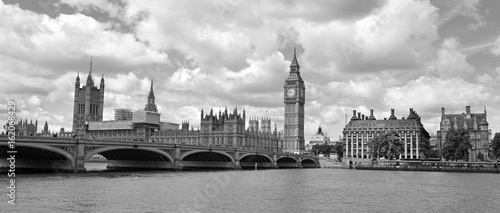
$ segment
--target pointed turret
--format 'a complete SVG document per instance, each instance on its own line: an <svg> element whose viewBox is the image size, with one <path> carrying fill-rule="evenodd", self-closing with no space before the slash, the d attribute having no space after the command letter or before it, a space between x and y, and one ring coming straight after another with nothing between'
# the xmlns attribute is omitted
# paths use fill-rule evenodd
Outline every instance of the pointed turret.
<svg viewBox="0 0 500 213"><path fill-rule="evenodd" d="M79 88L80 86L80 79L79 74L78 72L75 83L75 88Z"/></svg>
<svg viewBox="0 0 500 213"><path fill-rule="evenodd" d="M48 129L48 123L46 120L44 127L43 133L48 133L49 132Z"/></svg>
<svg viewBox="0 0 500 213"><path fill-rule="evenodd" d="M104 88L105 84L104 81L105 83L104 79L104 75L102 73L102 77L100 83L100 87L101 89Z"/></svg>
<svg viewBox="0 0 500 213"><path fill-rule="evenodd" d="M90 68L89 73L87 77L86 85L94 85L94 82L92 78L92 57L91 55Z"/></svg>
<svg viewBox="0 0 500 213"><path fill-rule="evenodd" d="M299 70L300 66L299 66L296 55L296 49L294 46L294 54L291 65L290 66L291 70L294 71L299 72ZM295 68L297 69L294 69Z"/></svg>
<svg viewBox="0 0 500 213"><path fill-rule="evenodd" d="M155 103L155 98L153 88L153 80L151 80L150 92L149 92L147 104L145 105L145 109L143 110L147 111L158 112L157 107Z"/></svg>

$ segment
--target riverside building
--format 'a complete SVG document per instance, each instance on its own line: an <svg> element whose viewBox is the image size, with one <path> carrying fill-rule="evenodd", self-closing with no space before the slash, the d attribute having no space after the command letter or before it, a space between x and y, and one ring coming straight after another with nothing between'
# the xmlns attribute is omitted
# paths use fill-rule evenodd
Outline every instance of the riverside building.
<svg viewBox="0 0 500 213"><path fill-rule="evenodd" d="M344 129L343 134L345 146L345 156L352 158L370 158L369 151L369 141L376 136L393 131L397 132L404 144L403 154L401 154L401 158L406 159L419 159L424 157L423 152L430 149L429 138L429 134L425 129L418 114L410 107L408 117L397 118L394 113L394 109L391 109L391 114L389 118L380 119L376 119L373 114L373 109L370 110L370 117L353 110L353 115L351 119Z"/></svg>
<svg viewBox="0 0 500 213"><path fill-rule="evenodd" d="M491 133L491 130L488 129L489 125L487 121L487 117L486 106L483 113L471 113L471 106L466 106L465 113L457 114L446 114L444 106L441 110L441 116L440 129L437 133L438 148L441 150L445 141L447 133L451 130L456 130L461 129L465 130L469 133L470 137L470 141L472 145L472 149L470 150L469 161L477 161L477 157L480 153L487 158L489 149L489 145Z"/></svg>

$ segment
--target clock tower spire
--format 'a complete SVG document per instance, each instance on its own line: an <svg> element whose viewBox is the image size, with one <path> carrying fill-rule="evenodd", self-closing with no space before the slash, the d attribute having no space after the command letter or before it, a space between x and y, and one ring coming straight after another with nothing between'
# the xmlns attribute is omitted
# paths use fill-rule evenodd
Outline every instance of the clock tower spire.
<svg viewBox="0 0 500 213"><path fill-rule="evenodd" d="M284 86L284 143L285 141L284 148L285 152L302 153L305 151L304 128L304 116L305 94L305 86L300 74L300 67L297 59L295 47L294 49L294 55L290 67L290 71L285 81Z"/></svg>

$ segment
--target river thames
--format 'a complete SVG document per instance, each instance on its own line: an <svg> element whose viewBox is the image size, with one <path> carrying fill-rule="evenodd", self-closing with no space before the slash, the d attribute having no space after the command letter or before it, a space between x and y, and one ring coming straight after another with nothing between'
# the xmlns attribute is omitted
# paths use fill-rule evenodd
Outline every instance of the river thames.
<svg viewBox="0 0 500 213"><path fill-rule="evenodd" d="M17 184L16 206L8 205L6 195L0 212L500 212L500 176L496 174L428 172L382 171L331 169L282 169L280 170L252 170L186 171L177 172L163 171L133 172L93 172L74 174L19 174L16 180ZM104 163L87 163L86 167L91 170L103 167ZM7 176L1 178L3 184L7 186Z"/></svg>

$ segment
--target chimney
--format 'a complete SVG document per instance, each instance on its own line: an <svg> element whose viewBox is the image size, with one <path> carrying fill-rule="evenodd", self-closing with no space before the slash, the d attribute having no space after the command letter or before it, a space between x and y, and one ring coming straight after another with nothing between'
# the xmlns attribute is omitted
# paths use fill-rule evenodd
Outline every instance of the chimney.
<svg viewBox="0 0 500 213"><path fill-rule="evenodd" d="M390 115L389 120L393 120L397 119L395 115L394 114L394 109L391 109L391 117Z"/></svg>
<svg viewBox="0 0 500 213"><path fill-rule="evenodd" d="M469 115L471 114L471 107L470 106L466 106L466 114Z"/></svg>
<svg viewBox="0 0 500 213"><path fill-rule="evenodd" d="M365 120L365 116L366 115L362 114L362 120Z"/></svg>
<svg viewBox="0 0 500 213"><path fill-rule="evenodd" d="M442 118L440 119L444 120L445 114L445 109L443 106L441 109Z"/></svg>
<svg viewBox="0 0 500 213"><path fill-rule="evenodd" d="M358 119L362 118L361 117L361 113L359 111L358 113Z"/></svg>
<svg viewBox="0 0 500 213"><path fill-rule="evenodd" d="M351 120L356 120L357 119L356 114L356 110L353 110L353 118L352 116Z"/></svg>
<svg viewBox="0 0 500 213"><path fill-rule="evenodd" d="M370 109L370 117L367 119L372 120L376 120L374 116L373 115L373 109Z"/></svg>

